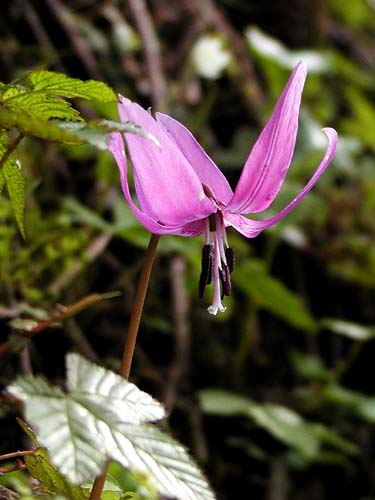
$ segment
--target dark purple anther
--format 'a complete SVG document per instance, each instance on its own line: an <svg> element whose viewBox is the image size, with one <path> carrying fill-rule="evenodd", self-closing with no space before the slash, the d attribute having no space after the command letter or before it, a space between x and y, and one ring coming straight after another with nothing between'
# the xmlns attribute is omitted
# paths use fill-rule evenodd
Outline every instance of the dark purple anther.
<svg viewBox="0 0 375 500"><path fill-rule="evenodd" d="M206 285L211 283L212 279L213 257L213 245L205 244L202 250L202 265L200 277L199 282L199 298L203 297Z"/></svg>
<svg viewBox="0 0 375 500"><path fill-rule="evenodd" d="M234 253L232 248L228 247L225 251L225 256L227 261L227 265L229 269L229 272L232 273L234 269L235 261Z"/></svg>

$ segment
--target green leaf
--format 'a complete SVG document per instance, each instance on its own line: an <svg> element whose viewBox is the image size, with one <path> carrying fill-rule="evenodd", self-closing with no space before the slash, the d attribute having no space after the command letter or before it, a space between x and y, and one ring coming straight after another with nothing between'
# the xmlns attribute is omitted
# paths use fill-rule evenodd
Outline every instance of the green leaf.
<svg viewBox="0 0 375 500"><path fill-rule="evenodd" d="M162 418L165 414L162 406L148 395L118 375L94 364L75 354L69 354L67 358L67 386L70 393L64 394L59 388L50 386L43 378L27 376L19 378L7 389L24 401L26 419L37 428L40 442L49 449L52 463L74 483L81 483L100 472L109 457L126 467L139 471L152 473L156 487L161 494L176 496L181 500L202 500L215 499L212 491L196 465L182 446L154 426L144 423Z"/></svg>
<svg viewBox="0 0 375 500"><path fill-rule="evenodd" d="M70 500L86 500L87 498L81 487L69 483L66 478L61 475L56 468L51 464L46 450L42 448L38 448L36 456L28 455L24 457L25 463L32 477L36 479L46 487L50 493L59 493Z"/></svg>
<svg viewBox="0 0 375 500"><path fill-rule="evenodd" d="M142 129L138 126L130 122L122 123L109 120L96 120L82 124L74 122L61 122L60 127L79 138L84 142L88 143L100 149L105 150L107 149L108 134L112 132L132 133L142 137L146 137L154 142L157 146L161 146L159 142L153 135Z"/></svg>
<svg viewBox="0 0 375 500"><path fill-rule="evenodd" d="M104 120L100 120L88 122L80 122L48 121L37 116L32 115L25 111L16 111L2 107L0 107L0 128L8 129L15 127L24 134L47 140L79 145L87 143L104 150L107 149L107 141L110 133L115 131L133 133L142 137L146 137L158 145L157 139L151 134L143 130L136 125L131 123L123 123Z"/></svg>
<svg viewBox="0 0 375 500"><path fill-rule="evenodd" d="M58 97L36 93L28 92L24 90L18 90L16 94L9 97L9 92L2 97L7 99L3 103L7 109L10 109L14 111L25 112L33 116L46 119L56 118L64 120L83 121L79 113L79 111L73 108L70 103Z"/></svg>
<svg viewBox="0 0 375 500"><path fill-rule="evenodd" d="M331 318L324 318L321 322L322 328L329 330L332 332L339 334L357 341L364 342L375 338L375 326L366 326L362 325L352 322Z"/></svg>
<svg viewBox="0 0 375 500"><path fill-rule="evenodd" d="M328 381L333 379L333 375L324 365L322 361L319 357L312 355L296 351L292 351L291 354L291 359L294 370L302 377L307 379L323 381Z"/></svg>
<svg viewBox="0 0 375 500"><path fill-rule="evenodd" d="M102 82L92 80L84 81L70 77L62 73L41 70L32 72L27 75L16 83L22 84L28 87L34 91L41 91L55 95L71 98L79 97L88 100L92 100L100 102L112 102L117 100L117 96L109 86Z"/></svg>
<svg viewBox="0 0 375 500"><path fill-rule="evenodd" d="M103 491L101 496L101 500L119 500L123 498L123 492L121 488L115 479L110 477L108 473L104 484ZM93 481L82 486L86 493L88 497L93 486Z"/></svg>
<svg viewBox="0 0 375 500"><path fill-rule="evenodd" d="M307 310L302 301L298 296L287 288L282 282L268 274L262 261L258 259L253 259L241 265L241 272L233 273L233 279L236 285L244 291L249 294L259 307L269 310L293 326L311 332L316 331L317 326L315 320Z"/></svg>
<svg viewBox="0 0 375 500"><path fill-rule="evenodd" d="M30 135L38 138L72 144L81 144L85 142L75 135L60 127L58 122L47 121L47 120L32 115L25 111L17 111L3 107L0 107L0 127L6 129L16 128L25 135Z"/></svg>
<svg viewBox="0 0 375 500"><path fill-rule="evenodd" d="M0 174L1 176L0 187L5 184L8 192L12 208L17 224L22 235L25 239L24 221L25 195L25 182L20 166L15 159L12 153L6 160L2 167ZM7 136L3 131L0 134L0 159L6 153L8 145Z"/></svg>
<svg viewBox="0 0 375 500"><path fill-rule="evenodd" d="M224 416L242 416L250 418L254 423L268 432L278 440L300 453L309 460L318 460L322 445L326 444L355 453L356 449L354 445L321 424L306 421L297 413L293 410L284 406L270 403L262 404L257 403L249 398L226 391L213 389L206 389L199 392L200 405L205 413Z"/></svg>
<svg viewBox="0 0 375 500"><path fill-rule="evenodd" d="M78 110L74 109L70 103L62 98L72 98L76 97L103 102L112 102L116 101L116 95L106 84L92 80L86 81L71 78L61 73L57 73L48 71L35 71L24 76L9 85L3 85L0 89L0 103L8 109L14 111L30 115L47 120L52 118L76 122L83 122Z"/></svg>
<svg viewBox="0 0 375 500"><path fill-rule="evenodd" d="M323 389L323 394L326 400L330 402L351 412L361 418L375 425L375 396L368 396L332 383Z"/></svg>
<svg viewBox="0 0 375 500"><path fill-rule="evenodd" d="M81 488L78 486L70 484L58 471L51 463L46 450L41 447L35 434L31 428L24 422L20 419L17 419L18 423L27 435L33 444L37 449L37 453L35 456L31 455L25 455L24 460L31 476L36 479L48 489L50 493L62 493L67 499L76 500L85 500L87 497Z"/></svg>
<svg viewBox="0 0 375 500"><path fill-rule="evenodd" d="M300 60L306 61L309 73L320 73L325 72L329 69L330 59L329 55L321 50L320 51L306 50L292 50L283 45L279 40L270 36L256 27L250 27L245 32L245 36L248 44L253 50L264 58L285 68L292 70Z"/></svg>

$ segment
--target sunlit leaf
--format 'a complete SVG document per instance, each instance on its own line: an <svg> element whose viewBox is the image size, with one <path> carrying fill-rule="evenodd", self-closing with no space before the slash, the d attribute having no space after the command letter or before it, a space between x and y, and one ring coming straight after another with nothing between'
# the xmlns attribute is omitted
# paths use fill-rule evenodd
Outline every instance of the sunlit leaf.
<svg viewBox="0 0 375 500"><path fill-rule="evenodd" d="M267 58L275 62L281 66L289 69L293 69L299 61L303 60L306 64L309 72L311 73L315 72L318 73L326 71L329 67L329 57L321 51L305 50L290 50L278 40L265 33L256 27L251 27L246 30L245 35L248 42L251 48L262 56Z"/></svg>
<svg viewBox="0 0 375 500"><path fill-rule="evenodd" d="M100 102L111 102L117 99L116 95L109 86L102 82L92 80L84 81L70 77L62 73L47 71L44 70L40 71L35 71L30 73L21 79L15 82L26 86L35 91L71 98L79 97L88 100L94 100Z"/></svg>
<svg viewBox="0 0 375 500"><path fill-rule="evenodd" d="M355 340L364 342L375 338L375 326L366 326L352 322L331 318L324 318L321 322L322 327L333 332L338 334Z"/></svg>
<svg viewBox="0 0 375 500"><path fill-rule="evenodd" d="M206 480L194 462L183 447L173 439L153 425L144 422L161 419L165 415L162 406L148 395L118 375L94 364L75 354L69 354L67 358L67 387L70 392L66 395L57 387L53 387L43 378L30 376L20 377L7 389L25 402L25 418L37 429L38 441L49 450L52 463L72 482L79 484L98 474L108 458L112 458L124 466L138 471L151 473L156 487L161 494L173 496L177 495L180 500L207 500L215 498Z"/></svg>

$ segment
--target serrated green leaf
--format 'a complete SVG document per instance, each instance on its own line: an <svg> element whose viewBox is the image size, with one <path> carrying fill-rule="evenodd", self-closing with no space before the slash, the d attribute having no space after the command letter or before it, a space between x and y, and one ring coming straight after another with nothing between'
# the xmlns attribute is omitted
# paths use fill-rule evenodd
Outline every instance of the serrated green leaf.
<svg viewBox="0 0 375 500"><path fill-rule="evenodd" d="M133 133L140 136L148 138L158 145L157 139L151 134L143 130L136 125L131 123L123 123L104 120L100 120L88 122L66 122L57 120L51 121L32 115L25 111L17 111L0 106L0 128L9 129L15 127L24 134L47 140L56 141L74 145L90 144L106 151L108 138L111 132L124 132Z"/></svg>
<svg viewBox="0 0 375 500"><path fill-rule="evenodd" d="M32 477L38 480L47 489L49 493L59 493L69 500L86 500L88 497L79 486L75 485L69 483L66 478L61 475L55 467L51 464L46 450L42 448L38 448L36 456L28 455L24 456L25 463Z"/></svg>
<svg viewBox="0 0 375 500"><path fill-rule="evenodd" d="M285 286L282 282L267 273L262 261L258 259L252 259L241 266L241 273L233 273L233 279L236 285L250 295L259 307L269 310L293 326L311 332L316 331L317 327L316 321L308 311L299 297Z"/></svg>
<svg viewBox="0 0 375 500"><path fill-rule="evenodd" d="M109 135L112 132L132 133L142 137L146 137L151 140L157 145L160 146L159 141L151 134L132 123L123 123L106 120L94 120L84 124L72 122L65 122L60 124L61 128L73 134L74 134L85 142L95 146L103 150L107 150L107 143Z"/></svg>
<svg viewBox="0 0 375 500"><path fill-rule="evenodd" d="M74 134L72 134L59 126L59 122L52 122L32 115L24 111L15 111L4 107L0 107L0 127L6 129L16 128L25 135L28 135L43 139L71 144L82 144L85 142Z"/></svg>
<svg viewBox="0 0 375 500"><path fill-rule="evenodd" d="M124 466L142 472L150 472L155 486L160 493L166 496L176 497L180 500L212 500L216 498L207 481L184 447L168 435L164 433L154 426L148 424L134 425L127 424L122 427L120 432L112 432L113 443L117 442L118 446L113 454L113 458Z"/></svg>
<svg viewBox="0 0 375 500"><path fill-rule="evenodd" d="M100 418L104 416L110 421L116 422L121 417L122 422L139 423L162 419L166 414L161 404L119 375L102 367L92 363L77 354L68 354L67 359L67 387L70 392L70 397L92 414L99 412Z"/></svg>
<svg viewBox="0 0 375 500"><path fill-rule="evenodd" d="M3 175L1 171L0 174L0 195L4 186L5 180Z"/></svg>
<svg viewBox="0 0 375 500"><path fill-rule="evenodd" d="M26 434L35 447L40 447L39 443L35 434L33 430L28 426L26 422L19 418L16 419L20 426Z"/></svg>
<svg viewBox="0 0 375 500"><path fill-rule="evenodd" d="M64 120L79 121L83 121L78 110L74 109L69 102L57 97L37 93L25 92L21 92L16 96L14 96L3 103L6 107L15 111L24 111L31 115L46 119L47 120L53 118Z"/></svg>
<svg viewBox="0 0 375 500"><path fill-rule="evenodd" d="M102 82L92 80L84 81L70 77L62 73L41 70L32 72L22 79L22 83L29 86L35 91L41 91L55 95L71 98L79 97L88 100L94 100L100 102L112 102L117 100L116 95L109 86Z"/></svg>
<svg viewBox="0 0 375 500"><path fill-rule="evenodd" d="M67 358L67 385L71 393L64 395L60 389L51 386L41 377L21 377L7 389L24 401L26 418L37 428L39 441L49 449L52 463L74 483L81 483L100 472L108 457L131 469L151 473L155 484L159 492L166 495L177 496L181 500L211 500L215 498L207 482L184 448L171 438L152 425L141 422L159 419L165 414L161 405L121 377L105 369L93 364L76 354L69 354Z"/></svg>
<svg viewBox="0 0 375 500"><path fill-rule="evenodd" d="M0 185L5 184L7 189L13 211L17 224L22 235L25 239L24 220L25 196L25 181L21 170L21 166L17 164L12 153L6 160L1 169L1 178ZM6 152L8 146L6 134L2 132L0 136L0 157L1 159Z"/></svg>

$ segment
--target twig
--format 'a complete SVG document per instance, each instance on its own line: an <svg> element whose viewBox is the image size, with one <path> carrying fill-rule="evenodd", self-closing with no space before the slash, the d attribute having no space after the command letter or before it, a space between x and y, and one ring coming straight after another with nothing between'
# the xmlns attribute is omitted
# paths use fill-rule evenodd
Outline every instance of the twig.
<svg viewBox="0 0 375 500"><path fill-rule="evenodd" d="M20 356L21 369L23 374L28 375L32 375L33 373L31 359L29 345L29 343L26 343L21 351Z"/></svg>
<svg viewBox="0 0 375 500"><path fill-rule="evenodd" d="M228 21L219 6L211 0L188 0L188 7L202 17L207 25L215 28L226 36L236 59L235 71L233 73L233 78L234 82L242 92L246 104L253 115L254 113L260 123L260 119L259 112L262 107L265 100L263 91L257 80L253 65L242 34L238 33Z"/></svg>
<svg viewBox="0 0 375 500"><path fill-rule="evenodd" d="M13 458L20 457L28 455L36 456L36 451L34 450L24 450L22 451L13 452L6 454L0 455L0 460L7 460Z"/></svg>
<svg viewBox="0 0 375 500"><path fill-rule="evenodd" d="M121 366L119 372L124 378L128 378L132 362L138 332L148 285L153 263L159 238L159 236L153 234L150 240L145 259L139 280L131 314L127 337L125 344ZM96 477L90 495L89 500L100 500L107 474L109 463L107 463L105 469L101 475Z"/></svg>
<svg viewBox="0 0 375 500"><path fill-rule="evenodd" d="M75 24L70 10L59 0L46 0L47 4L66 32L66 33L75 49L84 66L92 78L99 80L104 80L98 68L95 57L92 53L90 45L87 41L79 32Z"/></svg>
<svg viewBox="0 0 375 500"><path fill-rule="evenodd" d="M182 256L178 255L172 258L170 269L172 290L173 310L173 316L175 336L175 349L174 358L169 370L168 382L165 385L163 401L168 410L172 409L175 403L177 392L179 382L183 374L187 371L188 365L190 347L189 343L190 331L188 318L189 306L189 297L185 285L185 275L186 265L185 260Z"/></svg>
<svg viewBox="0 0 375 500"><path fill-rule="evenodd" d="M49 287L49 292L53 295L58 295L62 289L66 288L69 284L84 267L88 263L93 262L103 251L111 240L111 233L103 233L92 242L85 252L80 261L74 262L70 269L61 274Z"/></svg>
<svg viewBox="0 0 375 500"><path fill-rule="evenodd" d="M27 21L37 41L41 47L46 49L46 54L52 56L55 67L60 71L66 71L66 70L62 62L60 61L59 56L46 31L44 28L36 10L34 8L30 0L24 0L24 14Z"/></svg>
<svg viewBox="0 0 375 500"><path fill-rule="evenodd" d="M72 317L66 321L66 329L67 335L71 340L76 347L79 352L80 352L87 358L94 362L98 362L99 360L98 356L90 343L82 331L78 324L76 320Z"/></svg>
<svg viewBox="0 0 375 500"><path fill-rule="evenodd" d="M163 75L159 42L154 29L151 17L144 0L128 0L128 4L141 38L144 51L152 102L153 107L160 111L165 111L166 104L165 99L166 82Z"/></svg>

